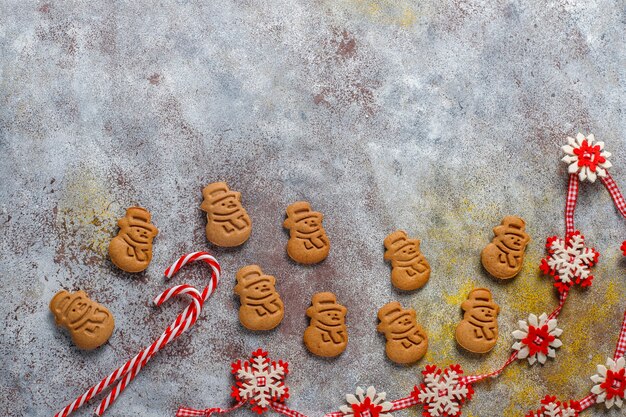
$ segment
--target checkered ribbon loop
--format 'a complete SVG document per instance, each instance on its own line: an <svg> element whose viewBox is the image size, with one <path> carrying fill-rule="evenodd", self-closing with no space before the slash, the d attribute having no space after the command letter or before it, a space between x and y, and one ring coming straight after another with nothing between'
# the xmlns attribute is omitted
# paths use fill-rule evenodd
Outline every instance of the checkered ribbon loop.
<svg viewBox="0 0 626 417"><path fill-rule="evenodd" d="M242 401L227 409L217 408L210 408L202 410L194 409L183 407L179 408L176 414L176 417L209 417L215 414L225 414L235 410L247 403ZM280 403L274 402L269 404L269 407L278 413L282 414L289 417L308 417L303 414L291 409ZM339 412L339 416L343 416L343 414Z"/></svg>
<svg viewBox="0 0 626 417"><path fill-rule="evenodd" d="M141 351L135 356L91 388L55 415L55 417L66 417L89 401L93 397L117 382L117 384L103 400L95 411L96 415L101 416L146 364L156 353L191 327L196 321L202 309L204 303L215 290L219 282L221 270L219 263L209 254L205 252L194 252L180 257L176 262L165 271L165 276L169 279L188 263L196 261L202 261L212 268L211 277L208 284L201 292L192 286L185 284L172 287L166 290L154 299L154 303L159 306L174 296L186 295L191 297L191 302L152 344Z"/></svg>
<svg viewBox="0 0 626 417"><path fill-rule="evenodd" d="M567 236L575 232L575 226L574 215L577 203L580 182L577 174L570 174L569 178L568 189L566 200L565 211L566 237ZM616 182L607 171L606 176L600 178L600 179L609 193L617 209L622 216L626 219L626 200L620 190Z"/></svg>
<svg viewBox="0 0 626 417"><path fill-rule="evenodd" d="M610 174L608 172L605 177L601 178L601 180L605 186L611 196L614 203L616 207L622 216L626 218L626 201L623 196L617 184Z"/></svg>
<svg viewBox="0 0 626 417"><path fill-rule="evenodd" d="M208 408L203 410L199 410L182 407L176 412L176 417L209 417L215 414L224 414L237 409L246 403L244 402L238 402L233 406L229 408L225 409L219 408Z"/></svg>

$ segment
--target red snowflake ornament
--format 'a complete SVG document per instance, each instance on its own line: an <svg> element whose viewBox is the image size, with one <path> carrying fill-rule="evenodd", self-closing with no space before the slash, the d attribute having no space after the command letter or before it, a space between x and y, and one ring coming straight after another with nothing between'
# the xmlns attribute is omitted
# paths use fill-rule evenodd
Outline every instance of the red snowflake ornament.
<svg viewBox="0 0 626 417"><path fill-rule="evenodd" d="M547 239L546 247L549 255L541 261L540 268L543 273L549 275L553 276L555 281L554 286L561 292L565 291L575 284L585 287L591 286L593 276L589 270L597 263L600 254L593 248L585 247L585 238L578 230L574 233L567 235L565 239L561 239L556 236L551 237Z"/></svg>
<svg viewBox="0 0 626 417"><path fill-rule="evenodd" d="M252 411L261 414L266 411L272 403L283 403L289 397L288 388L284 384L284 380L288 373L288 363L281 361L276 362L269 359L268 352L258 349L252 355L250 359L243 362L240 359L232 363L232 373L235 377L236 383L232 388L231 396L235 398L238 402L249 402L252 406Z"/></svg>
<svg viewBox="0 0 626 417"><path fill-rule="evenodd" d="M525 417L578 417L581 410L578 402L572 400L568 402L567 401L563 402L557 401L555 396L547 396L541 401L542 407L538 410L529 412Z"/></svg>
<svg viewBox="0 0 626 417"><path fill-rule="evenodd" d="M423 417L457 417L461 415L461 405L471 398L474 392L471 385L463 382L461 376L463 373L461 366L456 364L442 370L434 365L428 365L422 373L424 377L424 381L420 386L416 386L411 394L418 402L424 404Z"/></svg>
<svg viewBox="0 0 626 417"><path fill-rule="evenodd" d="M620 248L622 251L622 253L625 257L626 255L626 241L624 241L621 246Z"/></svg>

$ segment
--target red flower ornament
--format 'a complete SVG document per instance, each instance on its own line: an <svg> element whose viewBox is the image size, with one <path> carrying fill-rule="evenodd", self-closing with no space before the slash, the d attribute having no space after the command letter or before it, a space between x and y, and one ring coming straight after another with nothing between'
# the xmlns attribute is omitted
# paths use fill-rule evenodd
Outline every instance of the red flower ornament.
<svg viewBox="0 0 626 417"><path fill-rule="evenodd" d="M578 173L578 177L582 181L588 180L594 183L597 177L606 177L607 173L606 169L610 168L613 165L607 159L612 154L604 150L604 143L599 141L594 144L595 139L593 134L589 134L586 138L583 134L578 133L576 139L568 137L568 144L562 147L565 155L561 160L568 164L568 172L571 174Z"/></svg>
<svg viewBox="0 0 626 417"><path fill-rule="evenodd" d="M519 340L511 347L518 352L518 359L527 359L532 366L537 361L543 365L548 357L554 358L556 353L555 349L561 347L563 343L557 338L562 334L562 330L558 328L556 319L548 319L546 312L538 317L533 314L529 315L528 321L520 320L518 323L520 328L512 333L514 337Z"/></svg>
<svg viewBox="0 0 626 417"><path fill-rule="evenodd" d="M374 387L370 386L366 391L359 387L356 390L356 395L350 394L345 395L347 404L340 407L340 410L345 417L392 417L392 413L389 413L393 406L391 402L386 401L386 394L383 392L377 393Z"/></svg>
<svg viewBox="0 0 626 417"><path fill-rule="evenodd" d="M607 359L606 366L602 365L597 366L598 373L591 377L592 381L597 384L591 389L592 393L597 395L596 400L597 403L604 403L608 410L614 406L621 408L625 397L626 385L626 359L622 357L614 361L611 357Z"/></svg>

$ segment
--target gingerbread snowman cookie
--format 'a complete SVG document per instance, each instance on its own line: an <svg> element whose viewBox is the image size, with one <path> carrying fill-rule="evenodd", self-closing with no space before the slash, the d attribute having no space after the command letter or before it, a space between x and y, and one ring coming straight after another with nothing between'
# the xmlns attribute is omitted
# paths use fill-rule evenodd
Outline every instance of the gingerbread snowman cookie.
<svg viewBox="0 0 626 417"><path fill-rule="evenodd" d="M491 242L484 248L481 254L481 261L485 269L493 276L500 279L508 279L512 278L518 274L522 267L526 247L531 240L529 235L525 231L525 223L523 219L515 216L507 216L502 220L501 225L494 227L494 237Z"/></svg>
<svg viewBox="0 0 626 417"><path fill-rule="evenodd" d="M106 343L111 336L114 328L114 320L113 316L107 308L90 299L84 291L78 291L74 293L70 293L64 290L60 290L51 300L49 307L54 316L57 326L66 328L70 333L72 340L77 347L87 350L92 350Z"/></svg>
<svg viewBox="0 0 626 417"><path fill-rule="evenodd" d="M380 309L378 313L378 318L380 322L377 327L377 330L385 335L386 339L386 346L385 350L388 358L392 361L399 364L410 364L416 362L424 356L428 347L428 339L425 330L417 323L415 310L411 309L403 309L399 302L394 301L387 304Z"/></svg>
<svg viewBox="0 0 626 417"><path fill-rule="evenodd" d="M139 207L131 207L127 209L125 217L121 219L117 223L120 229L117 236L111 240L108 250L111 261L119 268L127 272L141 272L147 268L152 259L152 242L154 238L158 233L157 229L151 222L151 215L146 209Z"/></svg>
<svg viewBox="0 0 626 417"><path fill-rule="evenodd" d="M284 316L284 305L275 287L276 280L274 276L264 274L259 266L255 265L250 265L242 268L236 273L237 284L233 290L240 297L241 305L239 312L239 319L243 326L251 330L269 330L274 328L279 325Z"/></svg>
<svg viewBox="0 0 626 417"><path fill-rule="evenodd" d="M497 317L500 311L499 307L493 300L491 292L485 288L475 288L469 294L467 300L463 302L461 306L464 312L464 317L457 327L455 334L458 344L467 350L474 353L485 353L490 351L496 345L498 337L498 326Z"/></svg>
<svg viewBox="0 0 626 417"><path fill-rule="evenodd" d="M302 264L312 264L320 262L327 257L330 249L330 242L322 225L323 215L320 213L312 210L309 202L299 201L288 206L286 210L287 214L287 218L284 222L284 228L290 229L290 238L287 245L287 254L295 261Z"/></svg>
<svg viewBox="0 0 626 417"><path fill-rule="evenodd" d="M346 348L348 340L348 336L345 321L347 310L344 306L337 303L336 297L333 293L327 292L316 293L312 298L312 306L307 309L306 313L310 320L310 324L305 331L303 339L306 346L310 352L316 355L324 357L335 357L342 353Z"/></svg>
<svg viewBox="0 0 626 417"><path fill-rule="evenodd" d="M420 241L417 239L412 239L408 237L405 231L399 230L385 237L384 244L386 251L384 255L384 259L390 261L392 266L391 277L392 284L398 289L408 291L418 289L425 285L429 278L431 270L429 264L420 251Z"/></svg>
<svg viewBox="0 0 626 417"><path fill-rule="evenodd" d="M251 220L241 203L241 193L230 190L226 182L216 182L208 185L203 189L203 195L204 199L201 205L201 209L207 213L206 237L208 241L218 246L227 247L232 247L242 245L249 237L251 232L252 224Z"/></svg>

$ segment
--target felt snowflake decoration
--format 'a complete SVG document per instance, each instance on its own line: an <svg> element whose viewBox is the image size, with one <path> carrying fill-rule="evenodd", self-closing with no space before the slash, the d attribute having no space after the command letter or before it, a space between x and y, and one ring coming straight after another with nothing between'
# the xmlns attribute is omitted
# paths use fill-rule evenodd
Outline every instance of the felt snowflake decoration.
<svg viewBox="0 0 626 417"><path fill-rule="evenodd" d="M624 241L621 246L620 248L622 251L622 253L625 257L626 255L626 241Z"/></svg>
<svg viewBox="0 0 626 417"><path fill-rule="evenodd" d="M512 333L514 337L518 341L513 344L512 348L518 351L518 358L523 359L527 358L529 363L532 365L537 362L544 364L548 357L555 358L555 349L560 347L563 343L557 338L562 334L562 330L557 327L557 319L548 319L547 313L543 313L539 318L533 314L529 315L528 321L522 320L518 322L520 329L516 330Z"/></svg>
<svg viewBox="0 0 626 417"><path fill-rule="evenodd" d="M599 141L594 144L594 134L589 134L586 138L582 133L578 133L576 139L568 137L568 144L562 147L562 149L566 155L561 160L568 164L568 172L571 174L577 173L580 181L588 180L594 183L597 177L605 177L607 173L606 169L610 168L612 165L608 159L612 154L604 150L604 143Z"/></svg>
<svg viewBox="0 0 626 417"><path fill-rule="evenodd" d="M556 397L552 396L547 396L541 401L542 407L538 410L529 412L525 417L579 417L580 407L578 401L561 402L556 400Z"/></svg>
<svg viewBox="0 0 626 417"><path fill-rule="evenodd" d="M288 372L288 363L281 361L276 362L269 359L266 351L259 349L252 353L252 357L248 360L244 361L238 360L232 364L232 373L235 377L237 383L232 388L231 396L240 402L248 402L253 405L252 410L260 414L268 410L268 407L273 403L283 403L285 399L289 396L288 389L284 384L284 380Z"/></svg>
<svg viewBox="0 0 626 417"><path fill-rule="evenodd" d="M607 409L611 409L614 405L621 409L625 397L626 385L626 371L625 367L626 361L624 357L621 357L616 361L610 358L607 359L606 366L602 365L597 366L598 373L590 378L595 384L591 390L592 393L597 395L596 400L597 403L604 403Z"/></svg>
<svg viewBox="0 0 626 417"><path fill-rule="evenodd" d="M456 363L443 370L433 365L428 365L422 373L424 377L424 381L420 386L416 386L411 394L418 402L424 404L424 409L423 416L428 417L457 417L461 415L461 405L472 397L474 392L472 386L469 384L462 382L461 376L463 372L460 366Z"/></svg>
<svg viewBox="0 0 626 417"><path fill-rule="evenodd" d="M346 400L348 404L340 407L340 411L346 416L353 417L392 417L392 414L388 412L392 409L393 405L391 402L385 401L386 397L386 393L384 392L377 393L374 387L370 386L365 392L361 387L357 387L356 391L356 395L350 394L346 394Z"/></svg>
<svg viewBox="0 0 626 417"><path fill-rule="evenodd" d="M567 235L565 239L561 239L555 236L548 238L546 245L548 252L548 256L541 261L540 268L544 274L552 275L555 280L554 286L562 293L573 285L576 284L586 287L591 285L593 278L589 270L597 263L600 254L593 248L585 247L585 238L578 230L574 233Z"/></svg>

